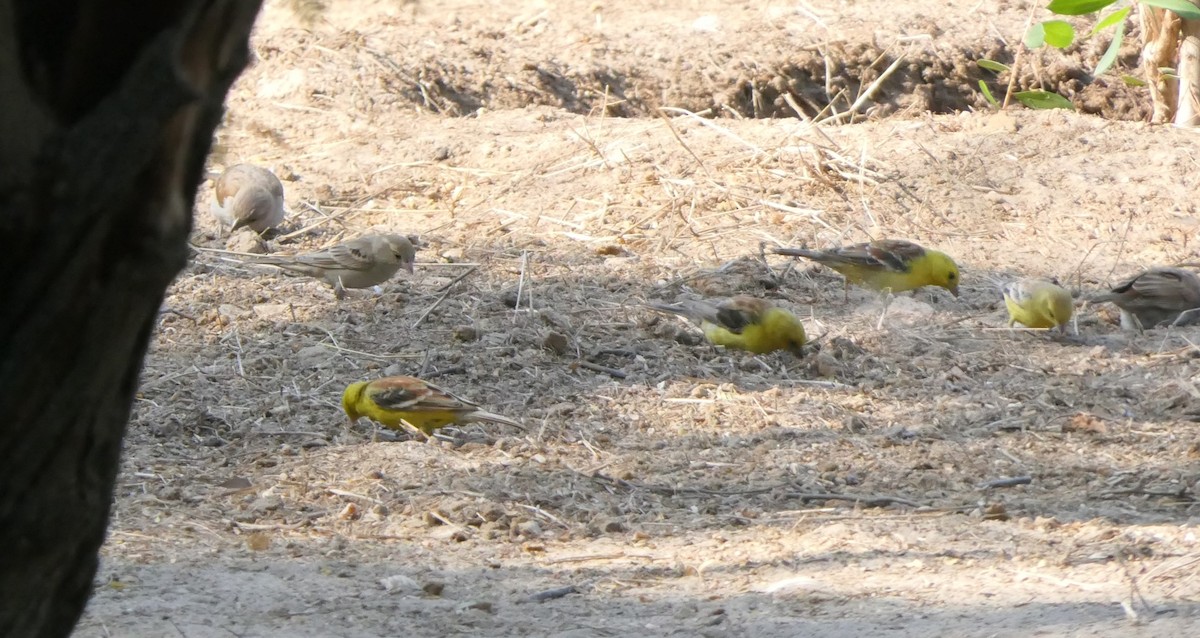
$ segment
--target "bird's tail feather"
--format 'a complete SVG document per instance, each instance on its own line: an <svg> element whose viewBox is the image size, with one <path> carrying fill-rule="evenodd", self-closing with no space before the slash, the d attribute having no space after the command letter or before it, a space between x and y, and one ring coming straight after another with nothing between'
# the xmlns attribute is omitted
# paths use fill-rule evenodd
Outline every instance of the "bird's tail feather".
<svg viewBox="0 0 1200 638"><path fill-rule="evenodd" d="M660 303L650 302L645 304L645 307L661 312L687 317L688 315L687 310L680 306L675 304L664 304Z"/></svg>
<svg viewBox="0 0 1200 638"><path fill-rule="evenodd" d="M306 264L296 263L293 258L285 256L276 256L265 255L261 256L255 256L251 261L256 264L274 266L286 271L311 276L318 277L322 276L320 270Z"/></svg>
<svg viewBox="0 0 1200 638"><path fill-rule="evenodd" d="M801 257L809 259L815 259L820 255L820 251L801 248L792 248L777 247L770 249L774 254L797 257Z"/></svg>
<svg viewBox="0 0 1200 638"><path fill-rule="evenodd" d="M716 315L717 309L708 304L697 301L684 301L674 304L646 303L647 308L683 317L693 321L698 324L707 321L717 323Z"/></svg>
<svg viewBox="0 0 1200 638"><path fill-rule="evenodd" d="M514 427L522 431L526 431L526 428L520 423L514 420L499 414L489 412L482 410L476 410L470 414L469 419L474 422L490 422Z"/></svg>

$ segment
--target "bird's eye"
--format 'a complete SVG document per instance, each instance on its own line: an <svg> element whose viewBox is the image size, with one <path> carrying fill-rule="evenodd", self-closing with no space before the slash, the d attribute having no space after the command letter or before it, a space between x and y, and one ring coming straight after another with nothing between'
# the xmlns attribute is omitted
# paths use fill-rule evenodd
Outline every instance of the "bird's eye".
<svg viewBox="0 0 1200 638"><path fill-rule="evenodd" d="M948 274L948 279L952 281L956 279L957 275L955 275L957 274L952 272Z"/></svg>

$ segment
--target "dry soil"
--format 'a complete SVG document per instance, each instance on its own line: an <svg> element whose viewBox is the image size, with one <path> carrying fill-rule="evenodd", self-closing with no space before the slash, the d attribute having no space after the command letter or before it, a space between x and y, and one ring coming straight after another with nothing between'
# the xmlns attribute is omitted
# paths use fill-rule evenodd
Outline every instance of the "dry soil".
<svg viewBox="0 0 1200 638"><path fill-rule="evenodd" d="M1110 308L1082 300L1148 265L1197 261L1197 134L1148 124L1145 90L1087 75L1107 40L1026 57L1019 85L1040 82L1075 99L1079 112L990 111L976 86L981 78L1002 96L1006 81L974 65L981 56L1011 63L1033 4L1007 1L607 2L339 1L317 16L269 1L253 39L255 61L232 91L211 168L247 161L270 167L283 177L292 216L265 244L247 233L227 238L207 212L209 191L198 195L194 259L168 294L133 412L102 569L77 637L420 636L1137 636L1196 635L1199 626L1200 328L1121 332ZM824 269L761 253L761 245L829 246L880 237L907 238L955 255L963 269L963 296L927 290L889 300L857 289L844 301L840 277ZM338 400L347 382L386 374L420 374L527 426L448 428L433 442L346 424ZM808 356L751 356L701 345L694 327L644 308L645 302L734 294L762 295L798 312L818 344ZM328 286L248 263L234 253L311 251L375 228L422 237L417 273L337 301ZM997 286L1023 275L1058 276L1081 300L1069 335L1008 329ZM1128 42L1121 62L1129 73L1137 54Z"/></svg>

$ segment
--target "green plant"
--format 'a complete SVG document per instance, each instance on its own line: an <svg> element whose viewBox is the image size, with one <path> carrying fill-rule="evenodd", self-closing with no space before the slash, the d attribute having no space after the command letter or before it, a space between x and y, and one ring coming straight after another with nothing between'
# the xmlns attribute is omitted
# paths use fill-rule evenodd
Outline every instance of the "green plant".
<svg viewBox="0 0 1200 638"><path fill-rule="evenodd" d="M1093 76L1099 76L1108 71L1114 64L1124 39L1127 21L1132 9L1131 0L1052 0L1046 7L1051 13L1064 16L1076 16L1094 14L1114 5L1123 5L1099 19L1085 37L1091 37L1110 29L1114 30L1111 42L1093 70ZM1077 31L1068 22L1056 19L1043 21L1033 24L1027 29L1023 41L1026 47L1032 50L1048 45L1062 50L1076 42ZM1044 91L1022 91L1012 95L1028 107L1041 109L1058 108L1074 109L1070 101L1055 93ZM1186 20L1200 20L1200 8L1186 0L1138 0L1141 4L1174 12ZM990 60L983 59L976 62L980 67L997 72L1012 71L1009 66ZM995 106L999 105L981 79L980 88L988 102ZM1126 84L1135 85L1145 82L1124 74L1121 78Z"/></svg>

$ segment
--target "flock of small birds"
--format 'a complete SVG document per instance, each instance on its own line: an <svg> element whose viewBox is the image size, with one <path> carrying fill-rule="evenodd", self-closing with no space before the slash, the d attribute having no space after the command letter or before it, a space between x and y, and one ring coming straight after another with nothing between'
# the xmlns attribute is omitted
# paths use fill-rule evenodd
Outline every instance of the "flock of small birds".
<svg viewBox="0 0 1200 638"><path fill-rule="evenodd" d="M325 281L332 286L338 299L344 298L346 289L370 288L388 281L402 268L412 274L416 248L411 238L393 234L369 234L349 240L320 251L299 255L259 257L254 261ZM267 169L247 164L239 164L230 167L215 177L211 212L218 221L232 232L245 227L262 234L277 227L286 218L283 187L277 176Z"/></svg>
<svg viewBox="0 0 1200 638"><path fill-rule="evenodd" d="M947 254L904 240L884 239L826 250L774 248L772 253L808 259L838 272L845 277L845 295L852 284L884 293L898 293L928 286L941 287L958 297L961 274L955 261ZM488 422L524 429L518 421L487 411L445 389L412 376L394 376L352 383L343 392L342 406L351 423L365 417L391 429L410 429L429 437L436 429L452 424ZM802 322L791 312L762 298L738 296L719 301L685 300L672 304L647 303L648 308L685 317L697 323L708 343L762 355L783 350L801 357L808 342ZM368 234L310 254L257 256L253 261L327 282L340 300L348 289L373 288L391 279L401 268L412 274L416 250L413 238L392 234ZM1155 267L1140 273L1106 292L1089 297L1091 303L1110 302L1120 308L1122 328L1140 331L1162 325L1183 325L1200 320L1200 277L1191 271L1175 267ZM239 163L215 177L211 212L230 232L245 227L262 234L280 225L287 215L281 181L268 169ZM1053 279L1027 278L1006 284L1001 290L1012 328L1016 323L1032 329L1056 329L1064 333L1076 305L1071 293Z"/></svg>
<svg viewBox="0 0 1200 638"><path fill-rule="evenodd" d="M827 250L796 248L773 248L773 254L804 258L831 268L844 276L847 296L850 284L881 292L892 293L932 286L944 288L957 297L961 274L952 257L905 240L885 239ZM785 349L800 355L807 339L801 321L790 312L759 298L739 296L717 304L701 301L689 301L673 304L649 304L650 308L687 317L699 324L709 343L761 354ZM1121 310L1122 327L1139 331L1164 324L1181 325L1200 320L1200 279L1192 271L1171 267L1157 267L1140 273L1109 291L1090 297L1090 303L1111 302ZM1075 311L1075 298L1054 279L1026 278L1008 283L1001 288L1011 327L1017 324L1034 329L1054 329L1064 332Z"/></svg>
<svg viewBox="0 0 1200 638"><path fill-rule="evenodd" d="M343 394L342 405L352 424L364 416L392 429L411 428L428 436L437 429L453 423L492 422L521 428L519 422L481 409L477 405L429 382L411 376L394 376L348 385ZM274 266L288 272L321 280L331 285L338 300L344 299L347 289L373 288L387 282L402 269L411 274L414 267L417 243L414 238L393 234L366 234L315 252L295 255L243 256L258 264ZM248 164L237 164L212 177L214 191L210 209L217 221L231 232L247 227L261 235L273 230L285 220L287 214L282 183L275 174L264 168Z"/></svg>

